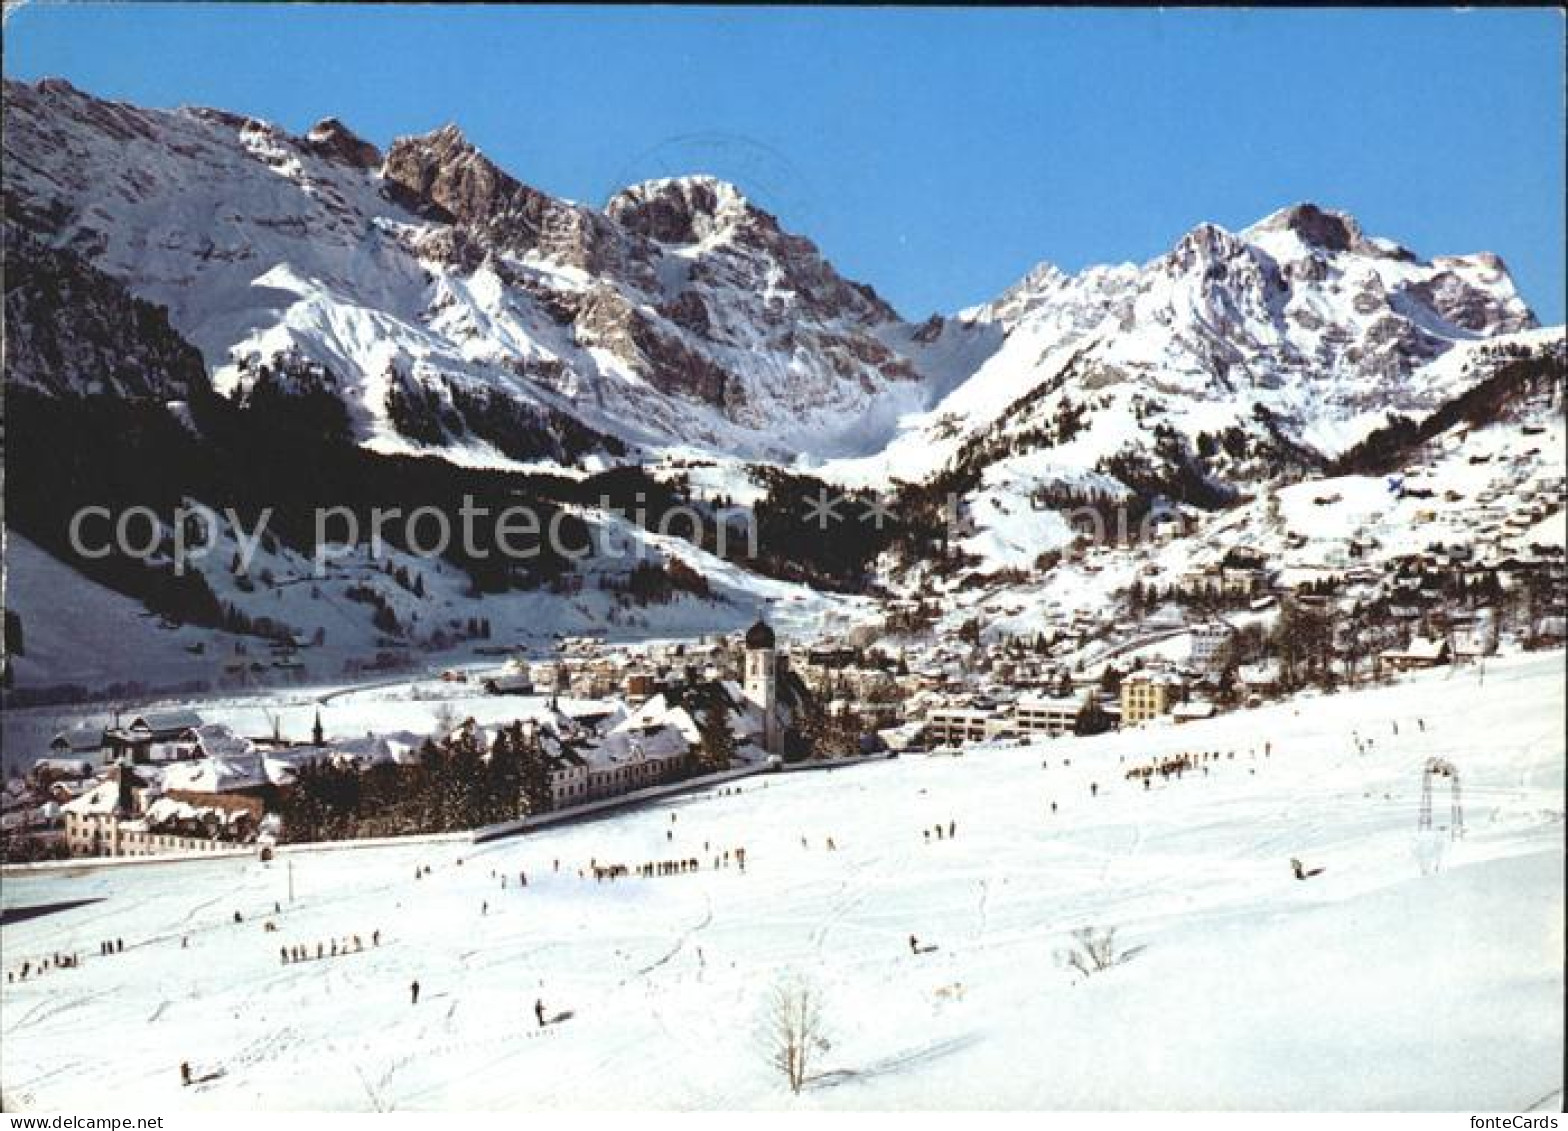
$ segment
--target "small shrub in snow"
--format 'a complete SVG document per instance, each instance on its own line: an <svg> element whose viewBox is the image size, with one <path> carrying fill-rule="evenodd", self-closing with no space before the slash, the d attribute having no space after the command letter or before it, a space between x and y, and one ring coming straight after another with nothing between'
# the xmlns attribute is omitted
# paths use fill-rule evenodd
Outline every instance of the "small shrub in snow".
<svg viewBox="0 0 1568 1131"><path fill-rule="evenodd" d="M1109 969L1129 959L1136 951L1118 949L1115 938L1116 929L1089 926L1072 931L1072 946L1060 955L1065 963L1086 976Z"/></svg>

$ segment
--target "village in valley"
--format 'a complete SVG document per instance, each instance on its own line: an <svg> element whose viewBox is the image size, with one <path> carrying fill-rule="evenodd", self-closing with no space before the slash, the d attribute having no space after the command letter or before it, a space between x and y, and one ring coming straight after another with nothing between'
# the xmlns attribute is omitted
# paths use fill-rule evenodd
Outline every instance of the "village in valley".
<svg viewBox="0 0 1568 1131"><path fill-rule="evenodd" d="M1162 522L1147 543L1116 547L1081 541L1053 559L1046 586L959 578L945 598L895 597L844 631L782 640L765 613L745 631L639 643L613 642L602 632L517 644L483 643L467 662L418 674L320 689L151 702L90 711L36 741L47 744L27 766L13 763L3 790L7 860L249 851L315 840L457 832L497 836L755 774L917 754L936 755L1141 727L1181 726L1298 695L1322 696L1437 666L1484 666L1494 655L1564 647L1565 573L1561 541L1544 540L1562 519L1562 473L1539 468L1538 451L1511 461L1534 478L1509 494L1481 493L1479 526L1463 511L1433 523L1421 475L1441 477L1433 466L1390 481L1381 507L1415 509L1426 549L1361 563L1380 544L1363 524L1347 539L1329 517L1310 540L1286 525L1277 493L1258 507L1280 550L1271 558L1262 534L1193 550L1192 519ZM1086 589L1099 573L1132 580L1096 611L1049 599L1076 569ZM1308 481L1284 492L1331 514L1342 497ZM287 644L273 652L298 657L309 652ZM1340 485L1365 495L1365 480Z"/></svg>

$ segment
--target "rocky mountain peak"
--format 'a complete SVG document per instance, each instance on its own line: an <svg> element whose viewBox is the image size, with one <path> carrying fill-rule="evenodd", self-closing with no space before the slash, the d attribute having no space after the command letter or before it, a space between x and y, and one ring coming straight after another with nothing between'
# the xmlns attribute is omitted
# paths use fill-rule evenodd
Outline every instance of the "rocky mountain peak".
<svg viewBox="0 0 1568 1131"><path fill-rule="evenodd" d="M454 124L429 133L395 140L382 167L382 179L395 200L422 215L457 224L479 238L482 243L520 254L534 253L592 272L638 273L637 257L610 223L590 209L555 198L515 179L483 154Z"/></svg>
<svg viewBox="0 0 1568 1131"><path fill-rule="evenodd" d="M316 123L307 133L305 139L307 147L325 158L353 167L365 169L373 168L381 163L381 154L377 147L354 133L335 117L327 117Z"/></svg>
<svg viewBox="0 0 1568 1131"><path fill-rule="evenodd" d="M427 134L396 138L386 156L382 175L388 184L397 186L414 198L437 205L460 224L483 225L507 212L536 213L548 198L509 176L480 152L455 125L449 124Z"/></svg>
<svg viewBox="0 0 1568 1131"><path fill-rule="evenodd" d="M1203 222L1185 234L1165 259L1178 271L1189 271L1195 267L1213 265L1247 254L1247 245L1241 238L1218 225L1210 222Z"/></svg>
<svg viewBox="0 0 1568 1131"><path fill-rule="evenodd" d="M1202 223L1150 262L1064 272L1046 263L962 322L905 323L873 290L842 277L819 249L726 182L706 174L647 181L619 191L599 210L554 197L518 181L452 126L396 140L383 156L336 119L321 120L302 137L221 109L148 110L94 99L65 84L6 83L6 219L76 257L137 300L166 308L169 328L198 348L220 396L247 387L243 359L291 349L330 369L358 434L378 442L438 448L451 428L428 428L405 400L366 394L398 350L409 397L445 398L455 389L495 436L546 411L577 415L584 426L635 443L699 443L757 458L865 450L928 396L945 397L936 433L908 431L913 466L930 469L963 438L957 419L979 428L1017 399L1033 397L1014 416L1064 450L1079 413L1106 421L1088 459L1110 458L1155 426L1215 433L1215 405L1236 403L1235 429L1255 431L1254 405L1308 444L1369 413L1428 409L1447 389L1422 368L1454 345L1535 324L1498 258L1478 254L1421 261L1339 213L1300 203L1237 233ZM80 351L69 385L166 394L150 377L174 354L153 352L135 372L104 369L109 347ZM145 312L131 306L102 333L75 326L36 339L118 342ZM193 200L213 219L192 230Z"/></svg>
<svg viewBox="0 0 1568 1131"><path fill-rule="evenodd" d="M39 94L53 95L82 96L82 92L65 78L52 76L39 79L34 86Z"/></svg>
<svg viewBox="0 0 1568 1131"><path fill-rule="evenodd" d="M752 205L736 186L711 176L698 175L647 181L624 189L611 198L605 209L607 215L624 229L665 244L686 245L701 242L741 224L763 222L773 226L771 218Z"/></svg>
<svg viewBox="0 0 1568 1131"><path fill-rule="evenodd" d="M1353 251L1365 241L1362 230L1357 221L1347 213L1322 209L1309 201L1287 208L1278 214L1280 226L1292 231L1307 244L1329 251Z"/></svg>
<svg viewBox="0 0 1568 1131"><path fill-rule="evenodd" d="M1272 233L1291 233L1306 248L1326 254L1349 253L1414 262L1417 256L1391 240L1368 237L1355 217L1344 211L1323 208L1313 202L1302 202L1274 212L1245 230L1241 235L1249 240Z"/></svg>

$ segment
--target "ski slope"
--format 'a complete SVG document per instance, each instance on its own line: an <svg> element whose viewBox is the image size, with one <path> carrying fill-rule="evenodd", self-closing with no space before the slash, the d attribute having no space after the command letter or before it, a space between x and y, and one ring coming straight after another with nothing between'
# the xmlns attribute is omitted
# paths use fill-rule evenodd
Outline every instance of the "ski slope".
<svg viewBox="0 0 1568 1131"><path fill-rule="evenodd" d="M8 873L5 908L97 900L0 927L6 970L56 951L79 951L82 965L0 985L6 1108L170 1108L425 1109L449 1107L894 1108L1554 1109L1561 1103L1564 873L1564 654L1552 652L1412 676L1398 685L1288 703L1202 723L814 772L768 775L638 812L481 846L447 842L284 854L270 863L246 859ZM791 1097L758 1040L769 989L786 970L806 975L821 990L827 1038L806 1091ZM1417 833L1421 765L1431 755L1454 761L1462 776L1465 835L1449 838L1447 782L1435 792L1436 831ZM1116 927L1127 961L1085 979L1060 960L1075 927ZM1209 769L1142 789L1123 771L1154 756L1217 751ZM579 867L699 856L698 873L597 883ZM357 932L365 951L282 966L278 945L338 940ZM711 868L713 854L745 846L748 868ZM1291 856L1325 872L1303 883L1291 878ZM927 842L922 831L952 821L957 835ZM125 952L99 958L98 941L117 936ZM539 1028L534 1002L567 1019ZM180 1087L179 1062L189 1061L198 1084Z"/></svg>

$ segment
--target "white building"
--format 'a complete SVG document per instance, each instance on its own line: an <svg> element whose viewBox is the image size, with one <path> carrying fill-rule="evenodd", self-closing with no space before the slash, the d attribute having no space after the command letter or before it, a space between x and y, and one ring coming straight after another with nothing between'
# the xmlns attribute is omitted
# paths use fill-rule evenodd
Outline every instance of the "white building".
<svg viewBox="0 0 1568 1131"><path fill-rule="evenodd" d="M1003 723L992 710L959 706L939 706L929 710L925 719L926 732L932 745L958 746L971 742L981 742L995 736L1004 728Z"/></svg>
<svg viewBox="0 0 1568 1131"><path fill-rule="evenodd" d="M1195 670L1205 672L1216 670L1225 645L1234 637L1236 631L1223 621L1213 621L1193 627L1191 634L1189 663Z"/></svg>
<svg viewBox="0 0 1568 1131"><path fill-rule="evenodd" d="M1014 727L1020 734L1057 737L1073 734L1077 718L1085 703L1086 697L1065 696L1053 697L1024 696L1019 699L1015 706L1013 715Z"/></svg>

